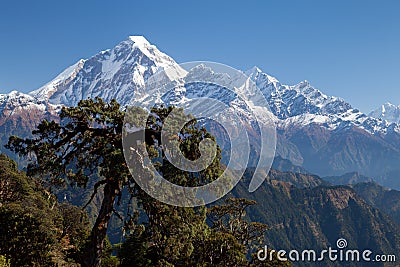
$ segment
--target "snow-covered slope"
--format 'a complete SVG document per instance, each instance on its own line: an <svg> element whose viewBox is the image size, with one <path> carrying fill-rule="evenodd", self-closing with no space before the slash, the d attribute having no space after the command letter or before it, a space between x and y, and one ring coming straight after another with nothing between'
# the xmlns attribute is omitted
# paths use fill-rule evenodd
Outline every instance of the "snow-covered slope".
<svg viewBox="0 0 400 267"><path fill-rule="evenodd" d="M369 113L369 116L375 118L380 119L399 124L400 122L400 107L390 103L385 103L378 108Z"/></svg>
<svg viewBox="0 0 400 267"><path fill-rule="evenodd" d="M78 62L71 66L66 69L55 78L51 81L39 89L36 90L30 93L31 96L37 98L38 100L47 101L58 89L64 85L64 86L73 79L75 78L78 73L82 68L85 62L86 61L82 59L78 61Z"/></svg>
<svg viewBox="0 0 400 267"><path fill-rule="evenodd" d="M0 111L6 111L6 110L10 112L10 114L13 113L17 112L21 110L28 110L34 106L41 110L45 110L46 105L44 99L43 101L35 98L33 96L16 91L13 91L8 94L0 94Z"/></svg>
<svg viewBox="0 0 400 267"><path fill-rule="evenodd" d="M0 115L1 113L0 121L0 125L8 119L13 117L17 115L24 115L33 119L37 116L40 116L46 113L51 113L49 114L56 115L60 110L61 106L49 104L46 100L41 100L34 97L33 96L16 91L13 91L8 94L0 94ZM25 122L28 124L30 122Z"/></svg>
<svg viewBox="0 0 400 267"><path fill-rule="evenodd" d="M0 151L3 153L9 153L10 151L5 150L3 145L7 143L10 136L15 135L25 137L31 134L32 130L36 128L40 121L45 119L50 120L57 120L61 107L58 105L53 105L44 100L40 100L30 95L15 91L13 91L8 94L0 94Z"/></svg>

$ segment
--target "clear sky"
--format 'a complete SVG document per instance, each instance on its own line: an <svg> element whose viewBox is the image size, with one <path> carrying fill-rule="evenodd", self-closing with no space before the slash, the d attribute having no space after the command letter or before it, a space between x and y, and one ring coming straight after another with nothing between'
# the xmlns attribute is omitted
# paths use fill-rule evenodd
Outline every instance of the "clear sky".
<svg viewBox="0 0 400 267"><path fill-rule="evenodd" d="M255 65L287 84L294 84L305 79L327 94L342 97L361 110L367 112L385 102L400 103L400 0L373 1L340 0L332 1L311 0L241 1L206 0L198 1L136 1L132 0L104 1L85 0L51 1L44 0L36 1L5 0L0 2L0 93L5 93L14 89L25 92L38 88L53 78L61 71L81 58L87 58L102 50L112 47L130 35L143 35L161 50L175 59L178 63L196 60L206 60L220 62L245 71Z"/></svg>

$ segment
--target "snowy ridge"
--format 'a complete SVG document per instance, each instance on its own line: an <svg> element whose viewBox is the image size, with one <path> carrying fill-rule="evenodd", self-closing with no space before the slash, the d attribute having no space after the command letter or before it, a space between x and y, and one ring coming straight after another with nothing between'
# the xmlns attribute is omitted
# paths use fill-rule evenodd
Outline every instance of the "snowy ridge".
<svg viewBox="0 0 400 267"><path fill-rule="evenodd" d="M16 112L20 110L28 110L31 108L35 108L41 110L45 110L46 108L46 103L30 95L26 94L16 91L12 91L8 94L0 94L0 112L4 112L4 111L8 110L8 114L11 114Z"/></svg>
<svg viewBox="0 0 400 267"><path fill-rule="evenodd" d="M38 99L30 95L15 91L13 91L8 94L0 95L0 127L9 122L8 129L18 125L17 127L23 127L22 125L31 128L30 131L36 126L38 122L45 118L55 118L59 113L61 109L61 105L53 105L48 103L47 101Z"/></svg>
<svg viewBox="0 0 400 267"><path fill-rule="evenodd" d="M311 124L318 124L330 130L336 130L351 127L358 127L363 129L372 134L386 134L394 131L400 133L400 126L396 123L400 122L400 106L398 109L398 121L384 120L387 118L378 119L373 116L368 116L356 109L339 97L325 95L319 90L311 86L307 80L293 86L283 85L275 78L264 73L258 68L255 67L245 73L254 80L257 85L263 92L269 103L271 109L278 118L278 126L285 128L295 125L300 126L305 126Z"/></svg>
<svg viewBox="0 0 400 267"><path fill-rule="evenodd" d="M48 100L51 95L55 93L59 87L66 83L71 79L73 79L82 68L84 64L85 60L81 59L76 63L65 70L54 79L53 80L42 87L36 90L29 93L29 95L30 95L40 100Z"/></svg>

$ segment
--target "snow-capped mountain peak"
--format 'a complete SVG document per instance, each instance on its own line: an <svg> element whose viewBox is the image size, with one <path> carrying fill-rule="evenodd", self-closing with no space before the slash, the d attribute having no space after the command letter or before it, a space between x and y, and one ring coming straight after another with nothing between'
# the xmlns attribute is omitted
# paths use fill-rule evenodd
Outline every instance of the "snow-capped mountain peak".
<svg viewBox="0 0 400 267"><path fill-rule="evenodd" d="M263 82L267 84L272 83L274 84L279 83L278 79L263 72L259 67L255 66L250 69L244 72L245 74L253 80L261 79L258 77L262 76L262 78Z"/></svg>
<svg viewBox="0 0 400 267"><path fill-rule="evenodd" d="M138 36L132 35L127 38L136 44L139 45L150 46L150 44L147 39L143 36Z"/></svg>
<svg viewBox="0 0 400 267"><path fill-rule="evenodd" d="M136 91L144 86L146 80L161 68L180 68L174 60L164 53L158 50L156 46L152 45L142 36L129 36L127 39L117 44L114 48L102 51L88 59L80 61L67 69L52 81L41 88L32 92L31 95L40 99L46 99L53 104L61 104L69 106L75 105L82 99L100 97L108 101L114 98L118 100L122 105L127 105L134 96Z"/></svg>
<svg viewBox="0 0 400 267"><path fill-rule="evenodd" d="M369 116L379 119L383 120L387 120L387 121L399 124L400 122L400 106L397 106L389 102L387 102L376 109L369 113Z"/></svg>
<svg viewBox="0 0 400 267"><path fill-rule="evenodd" d="M177 63L170 57L164 53L157 49L158 48L154 45L150 44L146 38L142 36L129 36L128 39L119 44L117 47L124 44L127 44L131 46L133 51L135 51L135 49L138 49L143 53L159 67L163 67L165 68L175 64Z"/></svg>

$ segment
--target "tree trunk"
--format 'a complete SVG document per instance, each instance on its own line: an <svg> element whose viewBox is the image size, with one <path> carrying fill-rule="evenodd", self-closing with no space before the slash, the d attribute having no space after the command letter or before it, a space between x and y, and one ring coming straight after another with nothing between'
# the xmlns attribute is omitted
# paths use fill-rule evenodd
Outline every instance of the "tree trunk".
<svg viewBox="0 0 400 267"><path fill-rule="evenodd" d="M119 189L118 182L110 181L105 184L104 191L104 197L102 201L100 212L92 229L88 246L84 255L83 262L84 266L89 267L100 267L104 241L106 237L107 233L108 225L110 219L113 212L114 202Z"/></svg>

